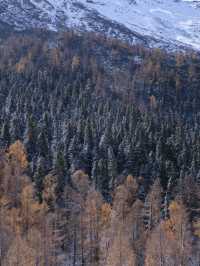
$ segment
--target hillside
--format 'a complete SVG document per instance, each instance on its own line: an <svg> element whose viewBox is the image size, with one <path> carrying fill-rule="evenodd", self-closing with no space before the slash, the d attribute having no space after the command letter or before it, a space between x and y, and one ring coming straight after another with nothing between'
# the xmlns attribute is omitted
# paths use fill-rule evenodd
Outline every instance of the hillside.
<svg viewBox="0 0 200 266"><path fill-rule="evenodd" d="M0 146L0 265L5 266L119 266L161 266L161 260L164 266L198 266L200 249L200 137L200 55L194 51L171 53L158 49L149 49L139 44L130 47L127 43L92 33L78 34L72 31L57 33L44 30L9 32L0 39Z"/></svg>

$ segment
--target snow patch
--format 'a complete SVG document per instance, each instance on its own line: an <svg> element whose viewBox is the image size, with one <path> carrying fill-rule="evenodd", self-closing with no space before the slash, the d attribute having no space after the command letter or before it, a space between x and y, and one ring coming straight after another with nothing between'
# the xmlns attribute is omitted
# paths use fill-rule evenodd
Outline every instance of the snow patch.
<svg viewBox="0 0 200 266"><path fill-rule="evenodd" d="M124 29L128 29L127 34L131 32L146 36L150 40L156 39L159 41L154 43L159 44L166 43L178 45L183 45L199 49L200 45L200 8L197 8L198 4L200 7L200 0L181 0L177 1L173 0L31 0L27 1L23 0L6 0L0 2L0 20L15 26L19 29L24 29L30 27L46 27L52 30L59 30L60 28L69 27L90 31L98 31L116 35L119 37L124 36L121 30L121 25ZM118 33L113 29L113 25L119 29Z"/></svg>

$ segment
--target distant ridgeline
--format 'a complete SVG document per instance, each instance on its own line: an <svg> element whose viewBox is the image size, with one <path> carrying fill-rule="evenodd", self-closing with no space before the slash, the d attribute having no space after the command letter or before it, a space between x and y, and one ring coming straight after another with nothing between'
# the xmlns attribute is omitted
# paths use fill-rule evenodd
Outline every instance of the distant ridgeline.
<svg viewBox="0 0 200 266"><path fill-rule="evenodd" d="M189 176L194 184L200 185L200 59L199 55L193 52L185 54L181 53L169 54L158 49L148 50L140 46L131 46L117 41L93 34L87 34L80 36L70 32L55 35L47 32L39 32L15 34L0 41L0 129L1 147L6 148L16 140L21 140L24 144L28 153L29 167L29 173L36 185L36 189L40 198L43 190L43 179L51 171L59 175L60 188L65 183L70 182L69 176L77 170L83 170L106 199L110 199L110 192L130 174L143 180L139 192L140 197L144 198L149 186L159 177L165 191L170 184L172 191Z"/></svg>

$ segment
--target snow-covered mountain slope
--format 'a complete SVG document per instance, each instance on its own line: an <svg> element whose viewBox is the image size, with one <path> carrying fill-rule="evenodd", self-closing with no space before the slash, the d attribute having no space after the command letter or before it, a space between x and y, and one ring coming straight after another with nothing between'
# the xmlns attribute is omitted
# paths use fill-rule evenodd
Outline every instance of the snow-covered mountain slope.
<svg viewBox="0 0 200 266"><path fill-rule="evenodd" d="M104 33L108 35L124 39L130 42L141 42L151 46L175 47L180 46L191 47L200 50L200 0L108 0L0 0L0 21L8 24L19 30L27 29L37 27L45 27L52 30L60 30L67 27L83 31L92 31Z"/></svg>

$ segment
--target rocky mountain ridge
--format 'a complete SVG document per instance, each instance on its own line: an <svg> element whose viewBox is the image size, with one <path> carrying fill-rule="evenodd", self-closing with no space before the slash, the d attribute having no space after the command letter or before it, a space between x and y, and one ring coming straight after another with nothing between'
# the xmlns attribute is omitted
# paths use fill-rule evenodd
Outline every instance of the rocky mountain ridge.
<svg viewBox="0 0 200 266"><path fill-rule="evenodd" d="M121 39L133 43L139 42L152 47L165 47L169 48L182 47L187 47L200 50L200 7L199 9L200 1L178 0L117 0L61 0L5 0L0 2L0 21L7 24L17 30L25 30L33 28L46 28L55 31L64 30L67 28L72 28L79 31L92 31Z"/></svg>

